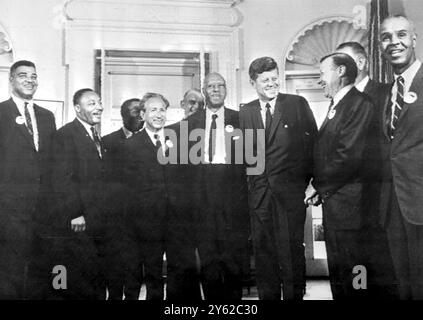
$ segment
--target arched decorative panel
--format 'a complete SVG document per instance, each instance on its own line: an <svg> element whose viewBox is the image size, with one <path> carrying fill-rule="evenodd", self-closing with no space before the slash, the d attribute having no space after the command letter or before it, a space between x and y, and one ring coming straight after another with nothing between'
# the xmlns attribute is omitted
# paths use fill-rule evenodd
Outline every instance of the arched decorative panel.
<svg viewBox="0 0 423 320"><path fill-rule="evenodd" d="M366 48L368 43L367 30L355 27L350 18L334 17L320 20L308 26L301 31L292 42L287 52L286 57L287 68L291 64L297 64L302 65L308 69L318 67L319 62L322 57L335 51L336 47L340 44L347 41L355 41L360 43Z"/></svg>

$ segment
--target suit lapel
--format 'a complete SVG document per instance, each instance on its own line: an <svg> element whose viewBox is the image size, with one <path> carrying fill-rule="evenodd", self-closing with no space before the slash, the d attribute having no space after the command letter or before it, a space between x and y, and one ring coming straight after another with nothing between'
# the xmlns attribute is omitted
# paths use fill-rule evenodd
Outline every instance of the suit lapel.
<svg viewBox="0 0 423 320"><path fill-rule="evenodd" d="M423 92L423 64L419 69L415 77L414 78L412 83L408 92L412 92L417 93ZM404 115L408 110L411 106L412 107L416 105L416 103L420 103L422 97L417 97L416 101L412 103L408 103L404 102L403 109L398 120L398 124L400 122Z"/></svg>
<svg viewBox="0 0 423 320"><path fill-rule="evenodd" d="M17 124L19 131L33 148L35 152L36 150L35 148L33 136L30 135L26 126L24 122L23 124ZM17 106L11 97L9 100L9 104L11 117L11 121L16 121L17 118L21 116L23 120L23 115L21 115Z"/></svg>
<svg viewBox="0 0 423 320"><path fill-rule="evenodd" d="M390 141L390 138L388 132L388 127L391 120L390 117L391 112L390 112L389 108L391 108L391 104L392 90L393 82L392 84L388 95L386 95L384 100L382 112L382 127L383 133L386 138L386 139Z"/></svg>
<svg viewBox="0 0 423 320"><path fill-rule="evenodd" d="M359 92L358 91L354 86L350 91L348 91L346 95L342 98L334 108L335 112L335 113L332 119L329 119L327 115L322 125L319 130L318 135L319 136L321 136L330 123L335 123L342 113L344 108L344 105L349 101L351 96L355 94L355 92Z"/></svg>
<svg viewBox="0 0 423 320"><path fill-rule="evenodd" d="M45 141L46 141L47 137L47 126L44 125L45 121L43 114L40 111L40 107L34 104L34 111L36 119L38 134L39 138L38 142L39 144L38 148L39 150L43 150Z"/></svg>
<svg viewBox="0 0 423 320"><path fill-rule="evenodd" d="M285 98L285 96L279 93L276 99L275 108L273 117L270 129L269 137L269 141L271 141L282 118L284 110L283 105L283 101Z"/></svg>
<svg viewBox="0 0 423 320"><path fill-rule="evenodd" d="M90 149L94 151L98 158L101 159L98 153L98 151L94 141L93 140L90 135L85 128L80 122L79 120L75 118L73 122L74 125L76 129L76 131L79 136L78 140L76 141L83 141L84 144L88 145ZM102 152L105 148L101 148L103 149Z"/></svg>

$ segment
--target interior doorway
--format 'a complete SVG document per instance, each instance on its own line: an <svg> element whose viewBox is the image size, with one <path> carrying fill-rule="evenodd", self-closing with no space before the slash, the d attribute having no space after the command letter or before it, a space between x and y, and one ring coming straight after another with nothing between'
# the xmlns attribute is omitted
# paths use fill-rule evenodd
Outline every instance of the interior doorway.
<svg viewBox="0 0 423 320"><path fill-rule="evenodd" d="M96 90L101 93L104 108L101 132L103 136L120 128L122 124L120 113L120 106L126 100L132 98L141 98L146 92L156 92L164 95L170 104L167 114L167 124L179 121L183 116L183 111L180 107L180 102L186 90L193 88L200 88L203 75L209 72L209 54L197 52L170 52L148 51L110 50L96 50L95 59Z"/></svg>

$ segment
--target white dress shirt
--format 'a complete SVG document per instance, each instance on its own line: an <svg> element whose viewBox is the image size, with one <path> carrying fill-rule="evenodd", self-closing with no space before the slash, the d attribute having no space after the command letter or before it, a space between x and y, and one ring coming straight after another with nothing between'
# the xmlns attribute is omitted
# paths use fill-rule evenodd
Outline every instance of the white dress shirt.
<svg viewBox="0 0 423 320"><path fill-rule="evenodd" d="M367 74L360 82L355 85L356 89L361 92L364 92L364 90L366 86L370 80L369 76Z"/></svg>
<svg viewBox="0 0 423 320"><path fill-rule="evenodd" d="M35 116L34 105L32 100L25 100L13 94L10 95L17 106L20 114L25 122L26 127L27 126L25 114L25 102L29 103L28 104L28 109L31 120L33 132L34 145L37 151L38 151L39 147L39 135L36 117Z"/></svg>
<svg viewBox="0 0 423 320"><path fill-rule="evenodd" d="M215 152L214 156L212 160L212 164L225 164L226 162L225 136L225 132L224 105L215 112L211 112L209 108L206 108L206 115L205 138L204 162L209 164L209 153L208 155L209 147L209 143L210 129L212 121L212 115L217 114L216 123L216 137Z"/></svg>
<svg viewBox="0 0 423 320"><path fill-rule="evenodd" d="M344 87L337 92L333 98L333 102L332 111L337 105L344 97L354 86L355 85L351 84Z"/></svg>
<svg viewBox="0 0 423 320"><path fill-rule="evenodd" d="M155 132L151 131L146 125L145 128L145 129L151 140L154 146L156 146L157 139L156 141L155 135L158 135L159 137L160 143L161 141L162 151L163 155L165 155L166 147L164 134L164 130L162 127L159 131Z"/></svg>
<svg viewBox="0 0 423 320"><path fill-rule="evenodd" d="M392 110L391 115L391 123L392 123L395 112L395 104L397 96L398 89L397 88L397 78L401 75L404 79L404 97L407 92L408 92L410 88L414 78L422 64L420 60L416 60L410 67L401 74L394 74L394 79L395 79L394 83L392 87L391 106Z"/></svg>
<svg viewBox="0 0 423 320"><path fill-rule="evenodd" d="M87 132L90 138L94 141L93 133L92 133L91 129L92 125L89 124L83 120L78 117L77 116L77 120L83 125Z"/></svg>
<svg viewBox="0 0 423 320"><path fill-rule="evenodd" d="M274 113L276 100L278 98L275 98L267 102L265 102L261 100L259 100L260 106L261 107L260 111L264 128L266 129L266 110L267 112L266 106L268 102L270 106L270 111L273 117Z"/></svg>

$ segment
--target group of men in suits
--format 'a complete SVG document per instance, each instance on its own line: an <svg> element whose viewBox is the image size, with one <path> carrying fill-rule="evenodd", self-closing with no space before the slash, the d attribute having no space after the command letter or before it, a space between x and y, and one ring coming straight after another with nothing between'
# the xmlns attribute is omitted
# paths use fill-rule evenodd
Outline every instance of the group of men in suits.
<svg viewBox="0 0 423 320"><path fill-rule="evenodd" d="M413 23L400 15L386 18L381 25L380 42L384 56L393 67L395 82L391 86L377 83L367 77L368 59L360 44L350 42L339 45L337 51L321 58L319 82L331 102L323 125L318 129L307 101L299 96L279 93L279 70L274 58L264 57L254 60L249 67L250 82L259 97L235 112L225 105L227 90L225 79L218 73L208 73L203 82L204 105L198 90L186 92L183 102L187 118L164 129L169 102L159 93L147 93L142 98L125 101L121 109L123 128L101 139L98 130L103 109L99 95L90 88L78 90L73 97L76 119L56 131L53 114L32 102L38 84L35 65L29 61L18 61L10 67L11 99L0 103L0 299L22 299L35 297L40 278L48 288L41 297L57 299L105 299L107 290L110 299L138 299L142 281L146 282L147 300L178 300L241 301L243 281L249 273L249 234L253 243L257 286L260 300L281 300L303 298L305 286L304 227L307 205L323 205L323 218L331 287L334 299L357 298L384 298L423 299L423 267L422 218L419 211L423 189L419 154L422 150L422 116L423 74L421 63L415 56L416 36ZM264 170L245 175L252 163L243 158L239 161L239 144L263 155L265 161ZM369 283L367 290L354 286L355 266L367 267ZM65 267L66 275L58 286L54 266ZM166 258L166 294L163 280L164 254ZM168 161L173 153L175 161Z"/></svg>

